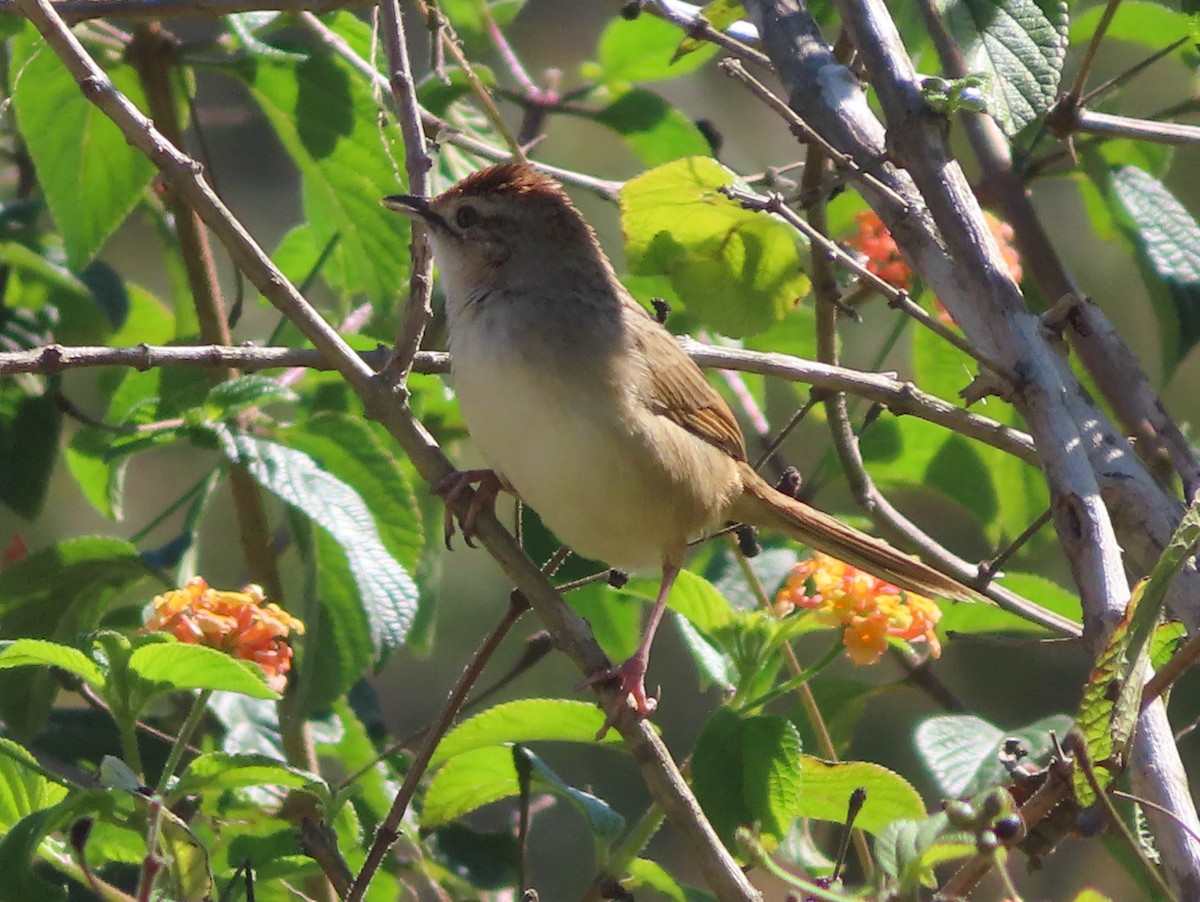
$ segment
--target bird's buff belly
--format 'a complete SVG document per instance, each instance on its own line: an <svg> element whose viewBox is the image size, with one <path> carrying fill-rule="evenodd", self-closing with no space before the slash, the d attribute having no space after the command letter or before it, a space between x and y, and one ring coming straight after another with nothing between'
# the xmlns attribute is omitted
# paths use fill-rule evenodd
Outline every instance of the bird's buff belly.
<svg viewBox="0 0 1200 902"><path fill-rule="evenodd" d="M720 524L728 504L711 508L711 492L700 494L671 478L672 468L658 455L662 445L648 440L637 420L621 414L608 391L576 387L560 394L561 384L522 378L521 374L494 367L487 374L457 373L456 386L463 415L474 442L490 466L499 472L560 540L580 554L632 572L660 567L666 555L682 555L682 543ZM682 452L710 458L713 466L733 480L729 459L717 450L685 435Z"/></svg>

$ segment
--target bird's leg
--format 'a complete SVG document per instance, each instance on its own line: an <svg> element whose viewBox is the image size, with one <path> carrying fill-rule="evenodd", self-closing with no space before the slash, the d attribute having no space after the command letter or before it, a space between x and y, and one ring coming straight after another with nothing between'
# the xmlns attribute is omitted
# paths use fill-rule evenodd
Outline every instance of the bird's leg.
<svg viewBox="0 0 1200 902"><path fill-rule="evenodd" d="M647 696L644 680L647 671L650 651L656 632L666 608L666 602L679 570L679 565L664 561L661 584L653 608L636 651L621 664L593 674L584 680L580 687L616 679L620 682L616 700L609 709L607 717L596 738L601 739L614 724L632 696L634 711L643 717L651 715L657 709L657 697Z"/></svg>
<svg viewBox="0 0 1200 902"><path fill-rule="evenodd" d="M468 547L475 547L472 539L475 533L475 521L484 510L494 513L496 497L500 491L509 488L493 469L474 469L452 472L431 486L431 492L442 498L445 504L444 539L447 549L451 549L451 541L455 531L453 505L473 486L477 486L465 516L460 518L462 535Z"/></svg>

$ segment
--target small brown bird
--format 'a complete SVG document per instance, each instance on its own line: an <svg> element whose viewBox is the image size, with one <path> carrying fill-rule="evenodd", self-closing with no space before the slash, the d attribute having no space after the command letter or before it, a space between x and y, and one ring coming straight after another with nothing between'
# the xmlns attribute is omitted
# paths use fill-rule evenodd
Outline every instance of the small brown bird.
<svg viewBox="0 0 1200 902"><path fill-rule="evenodd" d="M661 587L637 651L624 663L592 675L588 681L619 680L619 702L609 713L603 734L631 699L637 713L648 716L657 706L644 685L650 647L689 542L732 520L770 528L870 572L899 587L925 595L976 601L979 596L965 586L888 545L772 488L749 465L742 432L729 407L673 337L622 285L592 230L557 182L522 163L509 163L478 171L433 200L403 194L384 199L385 206L426 223L444 290L455 388L468 429L492 470L460 471L434 488L449 500L478 483L474 502L461 527L468 538L475 518L501 488L516 493L571 549L629 571L661 566Z"/></svg>

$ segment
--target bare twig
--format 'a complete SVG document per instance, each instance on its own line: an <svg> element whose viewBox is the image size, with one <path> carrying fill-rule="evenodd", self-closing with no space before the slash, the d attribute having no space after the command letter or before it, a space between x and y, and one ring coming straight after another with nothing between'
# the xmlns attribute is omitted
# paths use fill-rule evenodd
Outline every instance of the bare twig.
<svg viewBox="0 0 1200 902"><path fill-rule="evenodd" d="M645 5L645 10L679 27L690 37L707 41L719 47L730 55L768 71L774 69L767 55L728 33L717 30L702 15L699 7L689 8L681 3L666 3L659 0L652 0Z"/></svg>
<svg viewBox="0 0 1200 902"><path fill-rule="evenodd" d="M788 355L706 345L686 338L682 342L686 351L701 367L733 370L810 384L815 388L844 391L886 407L894 414L916 416L999 449L1036 466L1039 462L1031 440L1021 431L963 409L889 375L829 366ZM104 366L132 367L143 371L160 366L235 366L246 372L298 366L322 371L336 368L323 354L316 350L249 346L189 346L77 347L55 345L23 351L0 353L0 376L28 373L51 375L74 369ZM422 351L415 357L414 370L425 375L449 373L449 356L446 352ZM357 354L366 366L376 369L384 365L390 349Z"/></svg>
<svg viewBox="0 0 1200 902"><path fill-rule="evenodd" d="M298 17L301 23L313 33L321 43L348 62L360 74L385 90L390 90L388 79L354 51L343 38L327 26L315 15L301 13ZM487 160L500 162L511 159L512 155L508 150L491 145L458 131L444 120L422 109L421 116L424 127L439 140L451 144ZM623 183L599 178L575 171L530 160L532 166L566 184L585 188L610 201L616 201Z"/></svg>
<svg viewBox="0 0 1200 902"><path fill-rule="evenodd" d="M372 0L57 0L51 5L66 22L74 23L104 17L117 17L124 19L163 20L181 17L216 17L252 11L309 12L320 14L343 8L366 7ZM0 0L0 15L22 15L22 10L16 0Z"/></svg>
<svg viewBox="0 0 1200 902"><path fill-rule="evenodd" d="M346 902L359 902L363 897L372 879L388 850L399 837L398 830L408 806L425 772L437 746L456 718L471 689L496 650L528 606L523 598L514 598L499 623L485 638L468 663L435 721L426 731L420 748L411 762L387 816L377 829L376 834L363 866L346 896Z"/></svg>
<svg viewBox="0 0 1200 902"><path fill-rule="evenodd" d="M408 54L403 15L398 0L380 0L378 9L388 65L393 98L405 144L405 159L409 193L428 197L430 184L429 173L434 163L427 151L420 110ZM412 225L410 289L408 301L396 339L394 356L388 365L394 370L388 377L403 385L411 368L432 312L431 304L433 259L425 225L415 220Z"/></svg>

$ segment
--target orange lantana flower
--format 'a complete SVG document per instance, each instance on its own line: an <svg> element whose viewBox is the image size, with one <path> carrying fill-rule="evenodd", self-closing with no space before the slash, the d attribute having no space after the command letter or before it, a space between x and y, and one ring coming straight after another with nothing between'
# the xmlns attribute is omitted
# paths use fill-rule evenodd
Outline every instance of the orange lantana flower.
<svg viewBox="0 0 1200 902"><path fill-rule="evenodd" d="M153 599L154 612L144 630L169 632L182 642L206 645L226 652L236 657L255 662L262 668L272 689L278 692L283 690L292 659L292 649L284 640L292 632L304 634L304 623L272 603L268 603L261 587L251 584L238 593L211 589L203 577L193 577L185 587L162 594Z"/></svg>
<svg viewBox="0 0 1200 902"><path fill-rule="evenodd" d="M875 663L886 650L890 636L913 642L927 642L934 657L940 656L940 644L934 629L942 611L928 598L906 591L823 553L815 552L812 557L796 564L792 569L784 586L776 596L776 611L784 614L796 608L809 609L820 623L843 629L843 642L852 661L859 665Z"/></svg>
<svg viewBox="0 0 1200 902"><path fill-rule="evenodd" d="M913 272L901 255L892 235L873 211L857 213L858 232L846 239L846 243L861 252L866 258L867 269L896 288L908 291L912 282ZM984 211L985 219L998 245L1012 279L1019 284L1023 275L1020 257L1013 245L1014 231L1010 225L1000 220L989 212Z"/></svg>

